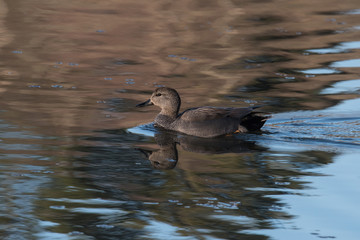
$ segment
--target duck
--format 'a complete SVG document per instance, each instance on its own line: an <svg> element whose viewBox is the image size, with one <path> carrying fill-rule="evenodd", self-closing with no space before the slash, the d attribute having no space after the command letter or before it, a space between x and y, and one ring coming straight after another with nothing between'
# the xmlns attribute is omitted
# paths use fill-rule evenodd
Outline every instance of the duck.
<svg viewBox="0 0 360 240"><path fill-rule="evenodd" d="M261 112L253 111L260 106L242 107L243 108L234 107L218 107L206 106L190 108L180 113L181 99L179 94L175 89L167 87L160 87L155 89L150 98L144 102L136 105L136 107L142 107L154 105L160 107L161 111L155 118L153 126L182 133L188 135L205 138L211 138L239 133L246 133L260 130L270 116Z"/></svg>

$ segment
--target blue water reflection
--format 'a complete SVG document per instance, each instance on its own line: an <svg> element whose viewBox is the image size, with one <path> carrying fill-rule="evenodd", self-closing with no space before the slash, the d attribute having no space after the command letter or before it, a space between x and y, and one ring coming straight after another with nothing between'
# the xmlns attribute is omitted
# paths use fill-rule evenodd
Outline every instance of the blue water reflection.
<svg viewBox="0 0 360 240"><path fill-rule="evenodd" d="M349 59L351 60L347 60L337 61L330 64L330 67L339 68L355 68L360 67L360 59Z"/></svg>
<svg viewBox="0 0 360 240"><path fill-rule="evenodd" d="M331 86L322 90L321 90L320 94L360 94L360 79L356 79L352 80L340 81L335 83Z"/></svg>
<svg viewBox="0 0 360 240"><path fill-rule="evenodd" d="M359 233L358 223L360 135L359 90L359 41L358 2L314 1L208 1L198 0L185 3L180 1L85 1L44 1L0 0L0 181L0 239L77 239L132 239L262 239L336 239L357 240ZM212 139L201 139L155 128L151 122L158 111L155 107L144 110L135 109L135 105L159 86L175 87L184 99L182 109L205 105L239 107L262 104L261 110L273 114L261 131Z"/></svg>
<svg viewBox="0 0 360 240"><path fill-rule="evenodd" d="M306 52L320 54L326 54L341 53L345 53L350 51L351 50L356 49L360 49L360 41L352 41L350 42L345 42L338 44L331 48L326 48L312 49L306 50Z"/></svg>
<svg viewBox="0 0 360 240"><path fill-rule="evenodd" d="M300 70L298 71L304 74L308 74L319 75L336 74L338 74L342 72L336 69L330 68L315 68L317 69L312 69Z"/></svg>

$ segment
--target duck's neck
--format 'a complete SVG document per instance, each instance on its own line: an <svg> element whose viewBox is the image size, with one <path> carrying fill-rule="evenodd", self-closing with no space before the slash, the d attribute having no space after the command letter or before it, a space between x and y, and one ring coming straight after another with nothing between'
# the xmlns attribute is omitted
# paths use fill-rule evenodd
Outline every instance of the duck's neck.
<svg viewBox="0 0 360 240"><path fill-rule="evenodd" d="M176 109L172 110L174 111L169 111L169 109L165 110L167 111L161 110L161 112L156 116L155 120L155 124L164 128L168 129L172 129L172 125L173 123L176 119L178 115L178 110Z"/></svg>
<svg viewBox="0 0 360 240"><path fill-rule="evenodd" d="M160 113L159 114L159 115L163 115L168 117L174 120L177 118L178 114L179 108L174 108L172 109L165 109L167 110L162 109Z"/></svg>

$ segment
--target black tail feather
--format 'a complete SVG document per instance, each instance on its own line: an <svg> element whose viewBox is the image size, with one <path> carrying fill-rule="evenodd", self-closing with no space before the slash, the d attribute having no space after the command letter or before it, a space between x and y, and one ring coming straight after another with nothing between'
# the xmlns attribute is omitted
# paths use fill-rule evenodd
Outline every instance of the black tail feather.
<svg viewBox="0 0 360 240"><path fill-rule="evenodd" d="M249 131L256 131L258 130L265 124L266 120L270 118L270 116L260 112L252 112L242 119L241 123L239 124L241 125L247 129Z"/></svg>

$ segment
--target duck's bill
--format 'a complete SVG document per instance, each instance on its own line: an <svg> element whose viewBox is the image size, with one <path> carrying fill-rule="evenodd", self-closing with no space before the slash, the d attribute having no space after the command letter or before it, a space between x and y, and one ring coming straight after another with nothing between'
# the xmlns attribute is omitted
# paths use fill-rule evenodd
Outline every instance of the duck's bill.
<svg viewBox="0 0 360 240"><path fill-rule="evenodd" d="M136 107L141 107L153 105L153 104L150 99L142 103L136 105Z"/></svg>

